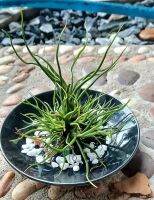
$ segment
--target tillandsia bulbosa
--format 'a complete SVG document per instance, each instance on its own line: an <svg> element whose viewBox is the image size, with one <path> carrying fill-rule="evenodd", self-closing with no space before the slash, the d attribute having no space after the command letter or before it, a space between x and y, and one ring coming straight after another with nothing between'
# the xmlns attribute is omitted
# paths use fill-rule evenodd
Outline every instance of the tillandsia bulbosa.
<svg viewBox="0 0 154 200"><path fill-rule="evenodd" d="M22 36L29 54L31 55L33 62L28 62L22 58L16 50L13 44L11 35L5 32L10 39L11 45L16 55L21 61L27 65L34 65L40 68L48 77L51 80L55 87L51 105L38 99L37 97L33 97L33 103L26 99L23 103L24 103L33 108L36 112L29 113L25 114L26 119L25 124L27 125L18 131L20 137L13 142L17 142L21 139L26 138L32 139L42 145L45 150L45 157L40 164L43 164L54 155L59 154L65 158L68 154L76 152L81 154L83 161L86 179L94 186L96 187L92 182L90 178L90 171L94 170L90 166L86 152L84 150L85 147L89 148L96 156L98 160L95 167L106 167L106 165L94 149L90 147L89 143L94 142L98 144L105 144L104 140L107 137L112 137L112 135L119 133L128 119L124 119L119 124L111 126L105 126L108 122L115 114L123 109L127 105L113 105L111 101L100 104L100 98L105 94L97 95L95 98L88 93L89 88L102 76L112 70L116 65L123 52L110 64L104 68L103 65L107 55L116 37L116 35L113 40L102 57L100 62L93 71L76 81L74 81L74 68L78 60L84 51L87 44L85 44L74 58L70 67L71 77L70 83L67 83L63 76L59 60L59 51L61 38L66 26L64 28L60 36L56 51L56 61L58 70L55 69L54 65L50 63L44 58L33 53L30 49L26 41L24 30L23 15L21 11L21 18ZM40 137L33 134L37 131L45 131L49 133ZM83 90L83 86L88 83L90 84ZM87 97L85 102L82 101L85 96ZM64 165L66 160L64 159Z"/></svg>

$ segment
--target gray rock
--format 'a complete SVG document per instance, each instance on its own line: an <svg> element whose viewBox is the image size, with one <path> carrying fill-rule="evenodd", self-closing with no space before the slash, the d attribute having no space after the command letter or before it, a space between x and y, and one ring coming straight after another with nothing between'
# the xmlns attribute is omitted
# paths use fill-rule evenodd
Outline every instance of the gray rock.
<svg viewBox="0 0 154 200"><path fill-rule="evenodd" d="M19 38L16 38L12 40L12 43L15 45L19 45L24 44L24 40Z"/></svg>
<svg viewBox="0 0 154 200"><path fill-rule="evenodd" d="M2 45L6 46L10 45L10 38L4 38L1 42Z"/></svg>
<svg viewBox="0 0 154 200"><path fill-rule="evenodd" d="M71 21L75 26L79 26L82 25L84 21L83 22L83 18L76 18L78 19L74 19Z"/></svg>
<svg viewBox="0 0 154 200"><path fill-rule="evenodd" d="M96 18L88 17L86 17L85 20L84 26L87 32L91 31L92 26L93 27L96 20Z"/></svg>
<svg viewBox="0 0 154 200"><path fill-rule="evenodd" d="M53 33L53 28L51 24L50 23L46 23L45 25L45 23L41 25L40 30L43 32L48 34L49 33Z"/></svg>
<svg viewBox="0 0 154 200"><path fill-rule="evenodd" d="M131 85L132 85L138 80L140 76L139 73L135 72L136 71L126 70L122 70L119 72L118 79L119 83L123 85L128 85L126 86Z"/></svg>
<svg viewBox="0 0 154 200"><path fill-rule="evenodd" d="M33 26L38 25L41 23L40 17L37 17L33 19L29 22L29 25Z"/></svg>
<svg viewBox="0 0 154 200"><path fill-rule="evenodd" d="M15 32L21 30L21 24L20 24L17 22L11 22L9 25L10 32Z"/></svg>
<svg viewBox="0 0 154 200"><path fill-rule="evenodd" d="M74 44L79 45L81 41L80 40L79 38L71 38L70 41L71 44Z"/></svg>
<svg viewBox="0 0 154 200"><path fill-rule="evenodd" d="M104 45L108 45L110 42L111 41L107 38L96 38L95 43L96 41L96 44Z"/></svg>
<svg viewBox="0 0 154 200"><path fill-rule="evenodd" d="M130 35L129 37L125 37L124 40L126 43L138 45L138 44L142 45L147 44L147 41L142 41L135 35Z"/></svg>
<svg viewBox="0 0 154 200"><path fill-rule="evenodd" d="M129 36L133 34L134 36L134 34L138 34L140 31L140 30L137 26L133 26L131 27L120 32L119 32L118 36L124 38Z"/></svg>

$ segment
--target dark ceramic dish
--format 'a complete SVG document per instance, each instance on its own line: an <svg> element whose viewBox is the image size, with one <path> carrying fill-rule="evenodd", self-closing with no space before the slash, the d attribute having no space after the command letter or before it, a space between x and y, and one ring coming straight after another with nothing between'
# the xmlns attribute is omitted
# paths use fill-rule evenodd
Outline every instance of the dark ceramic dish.
<svg viewBox="0 0 154 200"><path fill-rule="evenodd" d="M9 114L4 123L2 127L0 140L1 144L1 149L4 156L8 163L17 171L31 179L42 182L57 185L81 185L87 183L83 169L78 172L72 172L72 169L68 169L64 171L58 176L59 170L55 171L50 166L46 166L32 167L27 170L26 169L30 164L34 163L34 159L25 155L21 153L21 146L24 142L23 140L16 145L9 141L18 137L15 132L16 127L18 129L24 126L23 120L24 118L22 114L29 112L33 112L33 109L31 107L21 103ZM138 147L139 141L139 128L138 123L135 117L129 108L125 107L122 111L118 112L111 120L112 123L117 124L120 120L128 115L132 115L132 117L126 125L126 130L119 133L114 139L108 147L107 152L104 156L103 160L105 161L107 168L98 168L91 173L90 176L91 180L95 182L108 176L111 175L124 167L132 158L136 151ZM51 91L37 95L37 97L43 101L50 103L52 102L52 98L53 92ZM101 99L101 102L108 101L112 99L112 103L116 104L116 105L121 103L118 100L108 95L104 95ZM99 95L99 92L91 91L88 92L94 96ZM30 98L31 103L34 98ZM83 101L87 98L85 97Z"/></svg>

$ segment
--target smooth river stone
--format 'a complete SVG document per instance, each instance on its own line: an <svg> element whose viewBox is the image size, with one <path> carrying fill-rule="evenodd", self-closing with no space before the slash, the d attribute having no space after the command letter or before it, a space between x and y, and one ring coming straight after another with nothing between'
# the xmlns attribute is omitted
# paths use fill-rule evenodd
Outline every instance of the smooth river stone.
<svg viewBox="0 0 154 200"><path fill-rule="evenodd" d="M17 94L13 94L9 96L3 101L2 105L4 106L8 106L15 105L21 101L21 97Z"/></svg>
<svg viewBox="0 0 154 200"><path fill-rule="evenodd" d="M119 83L122 85L128 85L126 86L133 85L140 77L139 73L136 72L131 70L122 70L119 72L118 79Z"/></svg>
<svg viewBox="0 0 154 200"><path fill-rule="evenodd" d="M13 67L14 66L8 65L4 65L0 66L0 75L6 74L10 72Z"/></svg>
<svg viewBox="0 0 154 200"><path fill-rule="evenodd" d="M24 86L24 85L20 83L18 83L9 88L6 92L7 94L11 94L17 92L25 87Z"/></svg>
<svg viewBox="0 0 154 200"><path fill-rule="evenodd" d="M150 102L154 102L154 83L148 83L144 85L139 91L139 95L145 100Z"/></svg>
<svg viewBox="0 0 154 200"><path fill-rule="evenodd" d="M12 81L16 83L19 83L25 80L29 77L29 73L27 73L23 72L19 74L15 77L14 77Z"/></svg>
<svg viewBox="0 0 154 200"><path fill-rule="evenodd" d="M139 35L140 38L144 40L154 40L154 28L147 28L143 30L142 30Z"/></svg>
<svg viewBox="0 0 154 200"><path fill-rule="evenodd" d="M15 56L9 55L7 56L1 57L0 60L0 65L6 65L10 63L15 61L16 57L15 59Z"/></svg>
<svg viewBox="0 0 154 200"><path fill-rule="evenodd" d="M129 61L133 63L137 63L146 59L146 56L142 54L138 55L136 55L129 59Z"/></svg>

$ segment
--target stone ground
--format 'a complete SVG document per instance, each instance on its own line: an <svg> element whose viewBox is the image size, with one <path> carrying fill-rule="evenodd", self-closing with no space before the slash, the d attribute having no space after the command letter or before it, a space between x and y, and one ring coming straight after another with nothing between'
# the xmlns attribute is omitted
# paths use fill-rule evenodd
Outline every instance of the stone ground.
<svg viewBox="0 0 154 200"><path fill-rule="evenodd" d="M154 189L154 185L153 181L154 175L154 47L150 46L128 46L122 57L120 58L118 66L113 71L108 73L106 77L101 78L93 87L92 89L108 93L118 98L124 102L131 98L129 105L135 114L139 122L141 129L141 137L139 157L142 158L142 162L138 169L136 164L133 169L141 171L151 179L151 188ZM26 65L19 61L10 47L5 47L0 49L0 120L1 124L12 108L23 99L41 92L53 89L53 86L45 75L38 69L31 65ZM97 65L105 50L107 47L95 46L88 46L77 64L75 72L75 78L77 79L84 75ZM81 46L61 46L60 51L60 62L63 67L63 75L69 82L69 74L68 70L74 55L76 55ZM37 46L32 46L31 50L54 62L55 48L54 46L43 46L39 45ZM113 59L117 57L121 51L126 47L121 46L119 47L113 47L110 52L106 60L106 64L111 63ZM28 199L47 200L47 189L44 189L37 192L30 196ZM0 152L0 176L4 176L2 175L11 168L6 162ZM25 47L17 46L15 47L25 61L31 60L31 59L27 52ZM61 199L81 199L74 196L74 190L65 194ZM103 194L99 197L93 198L91 199L117 199L110 196L110 194ZM12 188L25 178L16 173L16 178ZM124 176L120 171L119 174L111 178L117 180ZM11 191L2 199L3 200L11 200ZM132 171L132 165L130 165L127 173ZM132 197L129 199L136 200L141 198ZM120 199L128 199L128 197L121 196Z"/></svg>

